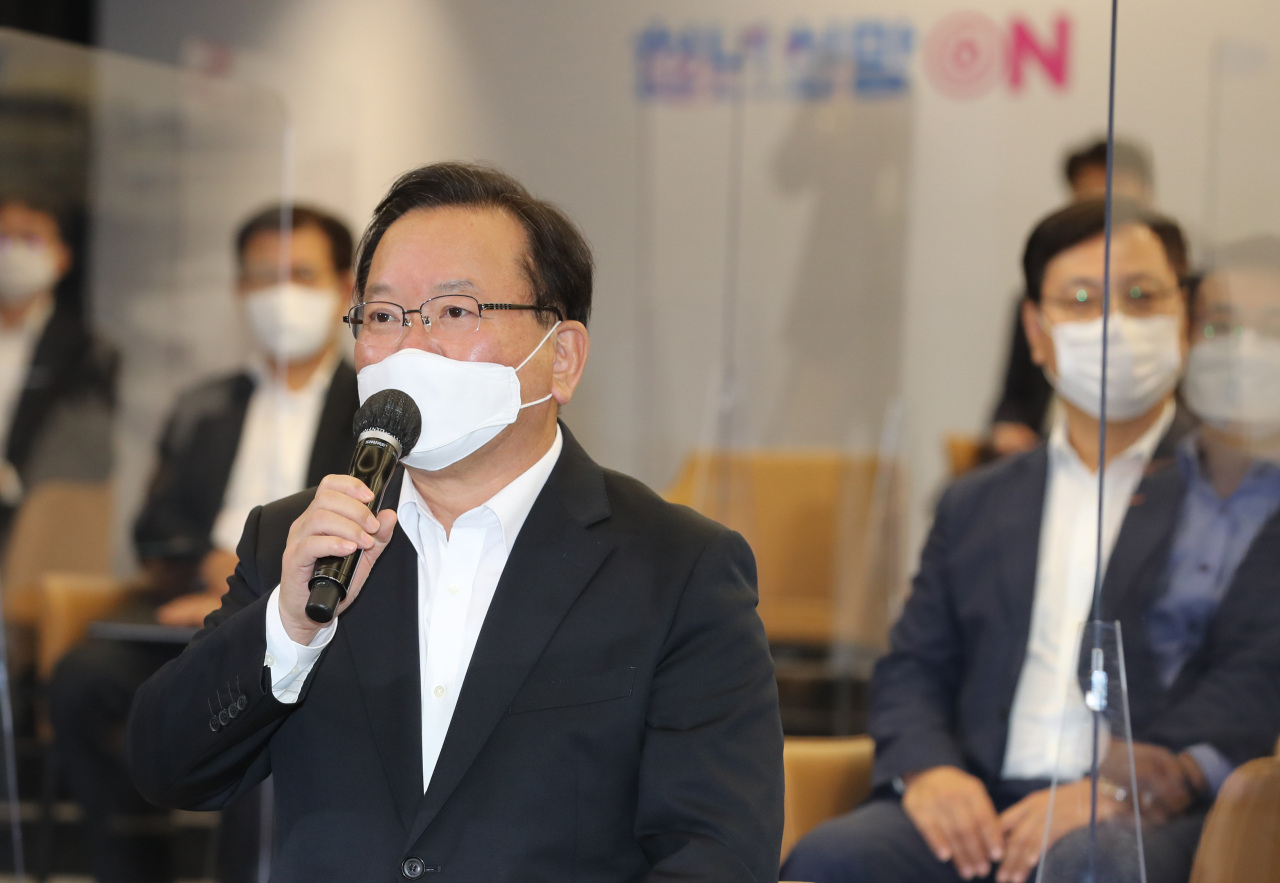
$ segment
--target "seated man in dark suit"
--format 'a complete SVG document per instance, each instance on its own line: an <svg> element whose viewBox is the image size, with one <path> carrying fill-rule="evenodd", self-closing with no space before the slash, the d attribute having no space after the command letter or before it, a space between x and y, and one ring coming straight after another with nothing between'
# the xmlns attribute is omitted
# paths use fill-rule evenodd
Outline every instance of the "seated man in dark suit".
<svg viewBox="0 0 1280 883"><path fill-rule="evenodd" d="M139 790L161 804L194 808L219 807L271 773L276 787L273 881L419 879L495 883L562 880L745 883L776 881L782 824L781 726L771 658L758 614L753 555L740 536L593 462L557 417L574 393L586 363L593 274L589 246L566 216L496 170L447 162L406 173L376 208L357 262L357 304L350 312L362 398L392 388L412 396L424 426L373 515L373 493L351 475L328 475L317 488L254 510L247 520L230 589L200 636L138 691L128 727L127 752ZM308 581L319 557L363 552L339 614L324 627L307 617Z"/></svg>
<svg viewBox="0 0 1280 883"><path fill-rule="evenodd" d="M153 483L134 530L149 589L139 606L155 608L155 618L166 625L196 626L219 604L235 562L234 548L242 522L254 506L315 484L326 474L346 470L353 449L352 420L358 403L354 369L340 357L338 338L351 287L352 235L341 221L313 208L270 208L249 219L237 233L238 294L257 347L249 369L204 383L181 395L163 435ZM57 740L69 787L85 807L98 880L162 881L170 878L163 838L120 836L115 816L145 811L145 803L128 780L120 750L120 731L135 689L180 649L180 645L90 640L70 652L57 669L49 690Z"/></svg>
<svg viewBox="0 0 1280 883"><path fill-rule="evenodd" d="M112 468L111 420L115 397L117 355L87 330L79 292L69 290L74 257L55 213L27 198L0 198L0 452L0 547L19 503L30 489L44 480L106 481Z"/></svg>
<svg viewBox="0 0 1280 883"><path fill-rule="evenodd" d="M1280 519L1255 519L1246 555L1216 561L1212 594L1186 586L1186 570L1168 566L1198 543L1197 533L1180 527L1189 480L1177 465L1176 450L1188 424L1175 410L1173 394L1186 344L1185 255L1177 227L1120 202L1112 254L1113 301L1106 452L1098 451L1104 215L1101 202L1070 206L1040 222L1023 255L1029 299L1023 313L1033 356L1055 385L1066 412L1046 444L960 479L942 496L910 597L874 676L870 729L877 742L873 800L807 836L786 861L784 877L825 883L836 881L1025 880L1039 859L1053 777L1059 781L1050 842L1063 842L1087 825L1088 755L1056 752L1066 695L1070 732L1089 731L1076 677L1081 623L1093 617L1121 621L1149 881L1185 883L1207 806L1226 770L1272 750L1280 719ZM1101 609L1092 611L1097 529L1097 467L1105 460ZM1130 794L1108 788L1098 807L1102 820L1132 811ZM1172 620L1195 619L1194 639L1174 645L1160 614Z"/></svg>

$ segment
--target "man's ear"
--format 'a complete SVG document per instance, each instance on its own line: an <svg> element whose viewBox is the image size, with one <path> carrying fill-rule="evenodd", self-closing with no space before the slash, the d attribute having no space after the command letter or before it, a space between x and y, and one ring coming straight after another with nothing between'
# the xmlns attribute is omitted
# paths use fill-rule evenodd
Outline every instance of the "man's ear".
<svg viewBox="0 0 1280 883"><path fill-rule="evenodd" d="M551 390L553 398L561 407L570 401L583 372L587 360L589 348L589 337L586 327L580 322L572 320L564 320L556 329L551 340L554 357Z"/></svg>
<svg viewBox="0 0 1280 883"><path fill-rule="evenodd" d="M1042 323L1042 314L1040 306L1028 298L1024 298L1022 305L1021 318L1025 334L1027 338L1033 363L1043 368L1049 361L1052 353L1052 343Z"/></svg>

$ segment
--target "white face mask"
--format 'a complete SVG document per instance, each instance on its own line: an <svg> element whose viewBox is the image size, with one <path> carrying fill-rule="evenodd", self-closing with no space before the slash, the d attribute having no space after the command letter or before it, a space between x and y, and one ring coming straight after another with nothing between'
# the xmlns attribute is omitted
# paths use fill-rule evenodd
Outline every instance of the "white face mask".
<svg viewBox="0 0 1280 883"><path fill-rule="evenodd" d="M1251 434L1269 435L1280 431L1280 342L1245 328L1240 334L1224 336L1199 342L1189 351L1187 371L1183 389L1188 406L1208 424L1220 429L1235 429Z"/></svg>
<svg viewBox="0 0 1280 883"><path fill-rule="evenodd" d="M522 403L518 372L538 351L561 323L557 322L527 357L515 368L494 363L456 360L417 349L402 349L362 369L358 375L358 393L362 404L375 393L385 389L398 389L408 394L418 406L422 414L422 431L416 446L402 461L408 466L428 471L440 470L467 457L492 440L502 429L516 421L520 410L550 400L551 394L530 402Z"/></svg>
<svg viewBox="0 0 1280 883"><path fill-rule="evenodd" d="M1149 411L1175 388L1181 371L1180 322L1176 316L1132 317L1118 311L1110 318L1108 338L1107 420L1131 420ZM1103 318L1089 321L1057 323L1049 328L1053 340L1058 375L1045 370L1058 395L1095 418L1101 415Z"/></svg>
<svg viewBox="0 0 1280 883"><path fill-rule="evenodd" d="M20 303L32 295L52 289L57 281L57 260L53 250L45 245L12 238L0 238L0 302L10 305Z"/></svg>
<svg viewBox="0 0 1280 883"><path fill-rule="evenodd" d="M335 317L341 296L337 291L286 283L255 291L245 296L245 308L251 329L260 346L276 360L284 362L300 361L314 356L321 351L334 335L337 321Z"/></svg>

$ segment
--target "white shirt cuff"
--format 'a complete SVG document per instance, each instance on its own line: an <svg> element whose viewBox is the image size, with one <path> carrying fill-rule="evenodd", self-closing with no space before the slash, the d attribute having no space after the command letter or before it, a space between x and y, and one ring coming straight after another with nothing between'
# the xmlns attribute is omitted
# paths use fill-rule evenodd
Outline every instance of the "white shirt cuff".
<svg viewBox="0 0 1280 883"><path fill-rule="evenodd" d="M288 704L296 703L301 689L316 660L332 638L337 626L336 618L316 634L309 644L301 645L291 639L285 629L279 607L280 585L270 595L266 617L266 652L264 663L271 671L272 692L278 701Z"/></svg>

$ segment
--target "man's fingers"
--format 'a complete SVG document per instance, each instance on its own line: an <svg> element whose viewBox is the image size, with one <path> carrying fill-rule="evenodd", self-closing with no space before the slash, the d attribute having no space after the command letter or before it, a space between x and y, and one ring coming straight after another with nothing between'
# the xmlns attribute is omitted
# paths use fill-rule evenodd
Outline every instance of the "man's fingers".
<svg viewBox="0 0 1280 883"><path fill-rule="evenodd" d="M337 474L331 474L322 478L318 486L317 497L327 491L334 491L351 497L366 505L374 500L374 494L363 482L351 475Z"/></svg>
<svg viewBox="0 0 1280 883"><path fill-rule="evenodd" d="M363 526L372 534L378 529L376 516L369 510L367 505L351 496L333 491L318 492L313 502L304 515L304 520L326 511L334 513Z"/></svg>
<svg viewBox="0 0 1280 883"><path fill-rule="evenodd" d="M925 840L934 856L941 862L950 861L952 854L949 842L937 822L936 816L931 813L923 813L911 819L919 832Z"/></svg>
<svg viewBox="0 0 1280 883"><path fill-rule="evenodd" d="M392 509L384 509L376 515L379 526L374 538L379 546L385 546L390 540L398 520L398 516L396 510Z"/></svg>
<svg viewBox="0 0 1280 883"><path fill-rule="evenodd" d="M1009 836L1006 845L1006 855L997 874L997 883L1023 883L1039 857L1039 849L1043 831L1042 820L1037 821L1032 814L1027 814Z"/></svg>
<svg viewBox="0 0 1280 883"><path fill-rule="evenodd" d="M327 510L317 510L308 515L302 531L303 536L328 536L337 537L351 541L366 549L371 548L375 542L374 534L382 527L374 517L365 510L368 519L353 520L339 513Z"/></svg>
<svg viewBox="0 0 1280 883"><path fill-rule="evenodd" d="M984 876L989 870L989 860L986 855L978 825L978 821L967 804L958 804L952 803L947 806L947 831L954 855L957 868L965 879L970 879L974 876Z"/></svg>

